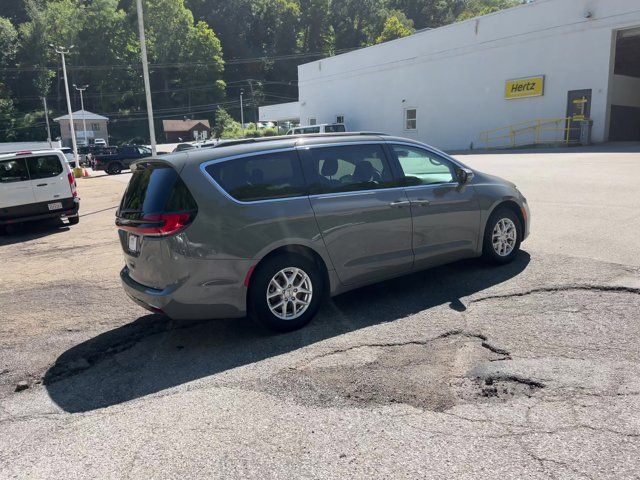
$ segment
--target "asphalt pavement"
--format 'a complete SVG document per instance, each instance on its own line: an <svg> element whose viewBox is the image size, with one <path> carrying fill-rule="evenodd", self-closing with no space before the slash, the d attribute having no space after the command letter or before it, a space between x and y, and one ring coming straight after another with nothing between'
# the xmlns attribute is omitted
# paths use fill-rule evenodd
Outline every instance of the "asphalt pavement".
<svg viewBox="0 0 640 480"><path fill-rule="evenodd" d="M190 322L174 322L140 309L126 298L117 280L122 261L113 223L115 210L129 175L92 177L78 180L83 213L78 226L29 226L0 239L0 302L3 320L0 324L0 478L511 478L639 478L640 465L640 227L640 153L633 149L460 155L469 166L513 180L530 201L533 232L514 263L492 268L479 260L469 260L374 285L333 298L307 328L288 334L273 334L245 319ZM29 388L15 392L19 381Z"/></svg>

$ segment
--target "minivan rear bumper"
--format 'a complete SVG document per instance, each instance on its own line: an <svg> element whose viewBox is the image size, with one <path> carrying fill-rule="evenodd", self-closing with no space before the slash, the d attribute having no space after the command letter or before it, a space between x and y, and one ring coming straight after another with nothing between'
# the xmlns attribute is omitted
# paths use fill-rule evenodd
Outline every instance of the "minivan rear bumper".
<svg viewBox="0 0 640 480"><path fill-rule="evenodd" d="M238 318L246 315L246 289L242 282L217 286L186 282L182 284L175 284L162 289L156 289L141 284L132 279L129 273L129 267L125 266L120 272L121 282L126 293L135 303L148 310L155 313L162 313L175 320L193 320L223 318Z"/></svg>

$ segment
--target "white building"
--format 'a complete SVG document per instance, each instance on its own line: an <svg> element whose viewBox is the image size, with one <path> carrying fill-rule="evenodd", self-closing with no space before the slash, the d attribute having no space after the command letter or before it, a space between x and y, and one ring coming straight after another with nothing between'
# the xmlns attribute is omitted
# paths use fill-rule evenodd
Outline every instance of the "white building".
<svg viewBox="0 0 640 480"><path fill-rule="evenodd" d="M377 131L413 138L447 149L531 143L578 137L581 118L593 119L592 141L640 140L640 0L538 0L529 4L435 29L420 32L408 37L298 66L301 124L328 123L344 120L349 130ZM565 130L567 117L571 118L569 133ZM485 131L507 127L490 133Z"/></svg>
<svg viewBox="0 0 640 480"><path fill-rule="evenodd" d="M109 143L107 126L108 118L85 110L79 110L73 113L74 127L77 141L84 143L91 143L97 138L104 139L107 144ZM61 135L61 139L64 146L71 146L71 132L69 115L64 115L54 119L54 121L59 123ZM86 132L84 128L86 125Z"/></svg>

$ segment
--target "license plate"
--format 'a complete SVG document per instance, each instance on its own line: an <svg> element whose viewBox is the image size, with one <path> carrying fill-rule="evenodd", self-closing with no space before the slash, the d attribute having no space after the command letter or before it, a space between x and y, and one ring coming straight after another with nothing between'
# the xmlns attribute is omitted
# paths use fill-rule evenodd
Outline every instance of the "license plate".
<svg viewBox="0 0 640 480"><path fill-rule="evenodd" d="M56 202L54 203L49 203L48 205L48 209L51 211L55 210L62 209L62 203L60 202Z"/></svg>
<svg viewBox="0 0 640 480"><path fill-rule="evenodd" d="M138 236L133 234L129 234L128 241L128 245L129 251L133 253L137 253L138 252L139 244L139 238Z"/></svg>

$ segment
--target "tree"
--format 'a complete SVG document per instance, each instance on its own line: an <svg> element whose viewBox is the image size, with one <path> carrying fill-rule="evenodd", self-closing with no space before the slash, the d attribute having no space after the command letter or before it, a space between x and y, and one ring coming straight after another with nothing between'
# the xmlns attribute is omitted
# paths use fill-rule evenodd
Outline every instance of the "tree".
<svg viewBox="0 0 640 480"><path fill-rule="evenodd" d="M225 109L221 107L217 107L215 114L215 118L213 131L215 138L223 139L230 138L239 138L242 134L242 126L232 118Z"/></svg>
<svg viewBox="0 0 640 480"><path fill-rule="evenodd" d="M385 23L382 32L376 39L376 43L381 43L395 39L405 37L410 35L413 33L412 22L405 17L404 18L404 23L401 19L401 12L388 17Z"/></svg>
<svg viewBox="0 0 640 480"><path fill-rule="evenodd" d="M456 20L460 21L482 15L484 15L515 6L523 3L523 0L466 0L464 10L458 15Z"/></svg>

